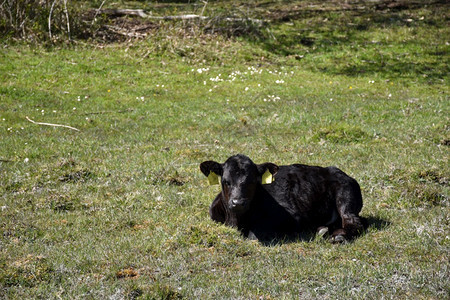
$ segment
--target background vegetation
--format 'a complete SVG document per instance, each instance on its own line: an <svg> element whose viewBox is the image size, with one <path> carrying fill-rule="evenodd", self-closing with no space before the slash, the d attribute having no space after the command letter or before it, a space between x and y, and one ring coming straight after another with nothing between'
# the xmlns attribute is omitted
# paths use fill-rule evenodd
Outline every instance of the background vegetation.
<svg viewBox="0 0 450 300"><path fill-rule="evenodd" d="M6 1L1 4L0 104L0 299L49 298L171 299L186 298L217 299L346 298L444 299L449 295L449 170L448 166L449 126L449 8L445 1L339 1L90 1L67 1L67 14L63 1ZM370 220L367 232L350 244L334 245L319 237L267 247L242 238L236 231L208 220L208 207L219 188L209 186L197 167L203 160L223 160L235 153L245 153L258 163L269 161L280 164L299 163L338 166L360 182L365 203L362 214ZM115 16L109 10L99 13L98 9L142 9L149 17ZM151 18L195 14L207 17L188 20ZM68 125L80 130L36 124L29 121ZM47 21L54 2L52 22Z"/></svg>

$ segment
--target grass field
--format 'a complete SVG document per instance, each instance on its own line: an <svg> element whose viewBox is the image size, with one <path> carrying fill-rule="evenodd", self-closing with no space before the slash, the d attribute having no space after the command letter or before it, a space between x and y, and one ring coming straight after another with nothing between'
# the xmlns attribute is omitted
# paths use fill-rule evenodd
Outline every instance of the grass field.
<svg viewBox="0 0 450 300"><path fill-rule="evenodd" d="M221 24L223 30L210 31L211 23L159 21L146 38L110 43L78 41L71 45L39 46L11 40L2 40L0 58L0 299L180 299L447 299L450 291L449 126L449 6L445 4L417 5L395 9L368 7L355 10L339 6L337 1L225 1L208 3L203 14L214 16L229 14L266 20L265 26ZM207 210L219 188L208 186L198 167L203 160L223 161L235 153L247 154L257 163L336 165L360 182L365 206L361 214L369 220L369 229L353 242L335 246L322 238L266 246L242 238L236 230L211 222ZM156 14L199 13L204 5L174 3L155 6ZM152 3L119 1L116 6L151 9ZM77 130L31 123L27 118L36 122L67 125Z"/></svg>

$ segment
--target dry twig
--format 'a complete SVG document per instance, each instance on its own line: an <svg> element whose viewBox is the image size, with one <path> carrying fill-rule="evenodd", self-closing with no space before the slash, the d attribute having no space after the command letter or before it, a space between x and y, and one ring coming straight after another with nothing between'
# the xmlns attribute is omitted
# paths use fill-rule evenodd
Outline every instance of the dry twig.
<svg viewBox="0 0 450 300"><path fill-rule="evenodd" d="M51 26L51 22L52 14L54 7L54 6L57 1L58 0L54 0L52 4L50 10L48 20L48 24L49 34L50 40L52 39Z"/></svg>
<svg viewBox="0 0 450 300"><path fill-rule="evenodd" d="M33 120L32 120L27 116L26 115L26 119L32 123L34 124L41 125L57 127L63 127L71 129L76 131L80 131L79 129L66 125L58 124L54 124L41 122L37 122Z"/></svg>
<svg viewBox="0 0 450 300"><path fill-rule="evenodd" d="M91 26L92 27L95 21L98 14L101 10L103 6L106 1L107 0L103 0L101 4L97 10L96 11L92 21Z"/></svg>
<svg viewBox="0 0 450 300"><path fill-rule="evenodd" d="M70 27L69 16L67 6L67 0L65 0L63 1L64 5L64 11L66 19L67 25L68 39L70 43L71 40L71 32Z"/></svg>

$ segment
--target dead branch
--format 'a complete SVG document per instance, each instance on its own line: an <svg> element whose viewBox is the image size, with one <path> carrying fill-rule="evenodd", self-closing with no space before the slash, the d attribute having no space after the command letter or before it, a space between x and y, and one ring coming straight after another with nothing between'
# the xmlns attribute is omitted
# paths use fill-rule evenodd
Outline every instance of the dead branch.
<svg viewBox="0 0 450 300"><path fill-rule="evenodd" d="M26 119L32 123L34 124L41 125L57 127L62 127L71 129L77 131L81 131L78 129L67 125L57 124L47 123L41 122L37 122L33 120L32 120L27 116L26 115Z"/></svg>
<svg viewBox="0 0 450 300"><path fill-rule="evenodd" d="M96 11L100 14L105 14L113 17L128 16L138 16L143 18L147 18L149 16L141 9L99 9Z"/></svg>
<svg viewBox="0 0 450 300"><path fill-rule="evenodd" d="M203 16L205 10L208 3L208 1L201 1L205 4L204 5L201 12L201 16Z"/></svg>
<svg viewBox="0 0 450 300"><path fill-rule="evenodd" d="M92 21L91 26L92 27L95 21L98 14L101 10L101 9L106 1L107 0L103 0L101 4L97 10L96 11Z"/></svg>
<svg viewBox="0 0 450 300"><path fill-rule="evenodd" d="M98 9L100 10L95 10L100 14L105 14L112 17L129 16L138 16L144 18L156 20L191 20L198 19L202 20L213 19L212 17L208 17L201 15L193 14L189 14L173 16L154 16L146 14L142 9L102 9L104 10ZM261 24L265 22L262 20L250 18L244 18L226 17L222 20L229 22L242 22L249 21L253 23ZM207 1L205 5L206 7Z"/></svg>
<svg viewBox="0 0 450 300"><path fill-rule="evenodd" d="M52 3L49 14L48 21L49 36L50 40L52 39L51 26L51 22L52 14L55 4L58 1L56 0Z"/></svg>
<svg viewBox="0 0 450 300"><path fill-rule="evenodd" d="M70 24L68 11L67 6L67 0L65 0L63 1L64 5L64 11L66 19L67 25L68 39L70 43L71 40L71 35Z"/></svg>
<svg viewBox="0 0 450 300"><path fill-rule="evenodd" d="M203 19L208 19L208 17L194 14L185 14L187 15L169 16L148 16L147 18L151 19L162 20L185 20L200 19L205 20Z"/></svg>

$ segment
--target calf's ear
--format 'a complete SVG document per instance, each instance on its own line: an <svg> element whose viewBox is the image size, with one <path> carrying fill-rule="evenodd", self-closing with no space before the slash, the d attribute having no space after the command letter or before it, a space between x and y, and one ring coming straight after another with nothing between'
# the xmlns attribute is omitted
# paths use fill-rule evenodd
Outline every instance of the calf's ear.
<svg viewBox="0 0 450 300"><path fill-rule="evenodd" d="M209 176L210 173L213 172L220 176L224 175L223 174L223 169L221 164L214 161L205 161L200 164L200 169L202 173L206 176Z"/></svg>
<svg viewBox="0 0 450 300"><path fill-rule="evenodd" d="M222 165L214 161L206 161L200 164L200 169L203 174L208 177L208 180L210 185L219 184L219 180L218 176L222 176L223 172L223 170Z"/></svg>
<svg viewBox="0 0 450 300"><path fill-rule="evenodd" d="M272 163L266 163L258 165L257 164L258 171L262 178L262 184L270 184L274 180L273 177L278 171L279 167L276 165Z"/></svg>

